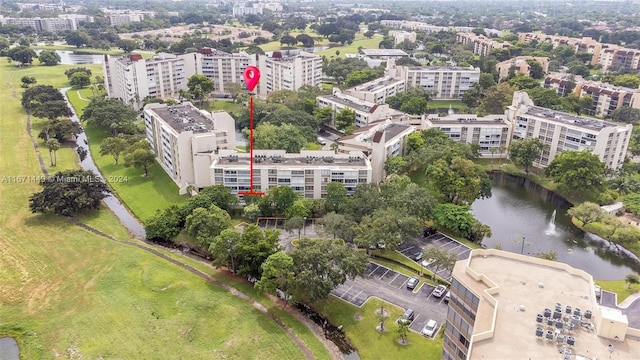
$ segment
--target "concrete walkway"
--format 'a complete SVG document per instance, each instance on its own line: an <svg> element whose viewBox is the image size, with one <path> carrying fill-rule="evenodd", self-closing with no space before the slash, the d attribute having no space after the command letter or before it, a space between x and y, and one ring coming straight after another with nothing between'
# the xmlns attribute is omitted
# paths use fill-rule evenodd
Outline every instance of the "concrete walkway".
<svg viewBox="0 0 640 360"><path fill-rule="evenodd" d="M635 293L626 298L625 300L618 305L618 308L622 309L626 309L638 299L640 298L640 293Z"/></svg>

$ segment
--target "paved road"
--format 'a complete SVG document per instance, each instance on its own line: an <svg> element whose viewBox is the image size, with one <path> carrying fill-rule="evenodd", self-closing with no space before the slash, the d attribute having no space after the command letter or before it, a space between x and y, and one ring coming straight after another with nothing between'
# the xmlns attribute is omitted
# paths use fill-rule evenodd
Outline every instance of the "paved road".
<svg viewBox="0 0 640 360"><path fill-rule="evenodd" d="M600 301L600 305L612 308L621 310L622 313L627 316L628 322L630 327L640 329L640 298L636 298L628 307L624 308L619 307L617 303L617 299L616 294L602 289L602 293Z"/></svg>
<svg viewBox="0 0 640 360"><path fill-rule="evenodd" d="M445 235L437 233L425 238L421 236L400 245L397 249L400 253L407 257L411 260L420 263L420 260L415 260L414 255L419 252L423 252L429 247L437 247L439 248L455 254L459 260L465 259L469 257L471 249L465 245ZM451 272L444 269L438 271L437 275L445 279L451 279ZM427 266L427 269L433 271L432 266Z"/></svg>

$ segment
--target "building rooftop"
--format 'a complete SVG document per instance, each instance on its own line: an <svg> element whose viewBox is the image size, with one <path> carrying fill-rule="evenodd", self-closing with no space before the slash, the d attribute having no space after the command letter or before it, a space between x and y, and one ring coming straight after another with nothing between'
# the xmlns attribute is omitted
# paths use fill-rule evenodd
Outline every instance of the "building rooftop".
<svg viewBox="0 0 640 360"><path fill-rule="evenodd" d="M371 56L397 56L408 57L409 55L404 51L400 49L361 49L361 51L364 55Z"/></svg>
<svg viewBox="0 0 640 360"><path fill-rule="evenodd" d="M154 112L166 123L179 133L186 131L192 131L196 133L206 132L214 130L214 125L212 119L206 116L190 103L173 106L149 107L146 108Z"/></svg>
<svg viewBox="0 0 640 360"><path fill-rule="evenodd" d="M408 68L409 70L420 71L420 70L425 71L468 71L480 73L478 68L469 67L447 66L409 66Z"/></svg>
<svg viewBox="0 0 640 360"><path fill-rule="evenodd" d="M484 117L479 117L474 114L456 114L444 116L439 116L436 114L429 114L426 119L430 121L436 125L459 125L463 123L477 124L486 125L506 125L508 120L506 115L488 115Z"/></svg>
<svg viewBox="0 0 640 360"><path fill-rule="evenodd" d="M343 167L347 168L352 167L364 167L368 166L368 162L362 152L352 152L348 154L337 154L333 151L321 151L323 150L311 151L303 150L299 153L286 153L285 150L254 150L254 169L280 167L297 167L301 168L320 167L328 168ZM242 167L249 167L250 155L247 153L238 153L234 150L223 150L212 166L220 165L231 166L236 165Z"/></svg>
<svg viewBox="0 0 640 360"><path fill-rule="evenodd" d="M176 55L167 53L162 53L162 52L151 58L144 59L141 54L132 54L128 56L121 56L116 59L125 65L129 65L137 61L141 60L145 60L147 64L151 64L157 62L180 59Z"/></svg>
<svg viewBox="0 0 640 360"><path fill-rule="evenodd" d="M382 78L376 79L361 85L355 86L353 90L360 91L366 91L373 92L388 86L391 85L404 82L404 80L392 77L387 76Z"/></svg>
<svg viewBox="0 0 640 360"><path fill-rule="evenodd" d="M637 359L640 352L640 342L627 336L616 341L597 335L606 331L600 322L624 324L626 316L620 314L618 310L601 307L597 304L591 275L562 263L492 249L473 251L468 259L459 261L454 268L453 276L480 297L478 312L473 330L469 359L597 359ZM571 350L571 357L562 357L563 345L558 345L556 338L547 341L545 332L549 329L555 332L556 326L548 327L545 320L542 326L537 321L537 314L543 314L546 308L555 313L556 304L560 305L562 319L570 323L574 315L566 313L566 307L571 306L573 312L578 307L584 315L588 309L593 315L590 320L583 316L573 330L564 330L565 337L571 336L576 340L573 346L564 345ZM535 333L538 326L543 328L545 336L538 338ZM608 348L609 344L613 345L612 354Z"/></svg>
<svg viewBox="0 0 640 360"><path fill-rule="evenodd" d="M614 127L619 126L619 124L608 122L598 119L583 117L563 112L555 111L550 109L537 106L530 106L526 112L526 114L535 116L541 118L546 118L552 121L563 124L577 126L586 129L599 131L604 128L609 127Z"/></svg>
<svg viewBox="0 0 640 360"><path fill-rule="evenodd" d="M318 96L320 97L343 105L358 111L369 113L373 113L378 106L378 104L358 99L354 97L343 94L339 94L337 95L328 95Z"/></svg>

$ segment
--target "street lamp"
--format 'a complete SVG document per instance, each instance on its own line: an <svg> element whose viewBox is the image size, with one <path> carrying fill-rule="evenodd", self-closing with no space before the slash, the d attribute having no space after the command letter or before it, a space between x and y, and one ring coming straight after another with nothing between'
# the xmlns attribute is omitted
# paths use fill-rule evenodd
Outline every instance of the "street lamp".
<svg viewBox="0 0 640 360"><path fill-rule="evenodd" d="M522 242L521 251L521 255L523 254L525 242L525 237L526 236L522 235Z"/></svg>
<svg viewBox="0 0 640 360"><path fill-rule="evenodd" d="M306 239L306 225L307 217L302 218L304 219L303 228L303 235Z"/></svg>

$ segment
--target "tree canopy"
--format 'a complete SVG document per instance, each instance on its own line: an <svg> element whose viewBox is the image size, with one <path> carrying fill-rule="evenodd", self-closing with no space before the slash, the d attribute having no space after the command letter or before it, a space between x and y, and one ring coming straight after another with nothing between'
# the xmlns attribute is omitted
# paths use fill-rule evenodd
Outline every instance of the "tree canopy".
<svg viewBox="0 0 640 360"><path fill-rule="evenodd" d="M551 178L558 184L560 188L571 193L598 192L605 181L605 164L600 161L599 156L594 154L587 150L581 151L563 151L557 154L554 159L545 170L545 175Z"/></svg>

